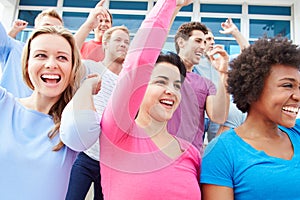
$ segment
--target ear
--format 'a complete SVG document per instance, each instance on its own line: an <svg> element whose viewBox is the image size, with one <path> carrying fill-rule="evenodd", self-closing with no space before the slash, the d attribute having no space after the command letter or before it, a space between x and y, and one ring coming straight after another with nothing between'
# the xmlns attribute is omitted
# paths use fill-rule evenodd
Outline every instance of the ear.
<svg viewBox="0 0 300 200"><path fill-rule="evenodd" d="M177 38L177 41L176 41L178 45L178 46L180 49L184 47L185 45L185 40L181 37Z"/></svg>
<svg viewBox="0 0 300 200"><path fill-rule="evenodd" d="M105 40L102 44L103 49L107 49L108 42L106 41Z"/></svg>

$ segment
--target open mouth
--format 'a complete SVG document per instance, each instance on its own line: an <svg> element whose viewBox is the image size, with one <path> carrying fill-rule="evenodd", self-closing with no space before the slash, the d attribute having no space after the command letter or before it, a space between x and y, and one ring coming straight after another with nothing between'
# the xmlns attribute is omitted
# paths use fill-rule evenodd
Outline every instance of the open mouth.
<svg viewBox="0 0 300 200"><path fill-rule="evenodd" d="M168 107L172 107L174 105L174 101L172 100L163 99L159 101L160 103Z"/></svg>
<svg viewBox="0 0 300 200"><path fill-rule="evenodd" d="M281 109L284 111L289 112L294 114L298 114L299 110L299 108L297 107L285 106Z"/></svg>
<svg viewBox="0 0 300 200"><path fill-rule="evenodd" d="M198 52L194 54L196 54L196 55L201 57L203 54L204 53Z"/></svg>
<svg viewBox="0 0 300 200"><path fill-rule="evenodd" d="M61 76L56 74L43 74L41 77L42 80L46 83L50 83L52 84L57 83L61 80Z"/></svg>

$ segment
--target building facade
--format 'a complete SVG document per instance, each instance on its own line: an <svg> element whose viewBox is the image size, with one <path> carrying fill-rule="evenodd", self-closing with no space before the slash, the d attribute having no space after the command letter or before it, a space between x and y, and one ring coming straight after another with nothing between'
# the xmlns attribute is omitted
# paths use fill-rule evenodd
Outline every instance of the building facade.
<svg viewBox="0 0 300 200"><path fill-rule="evenodd" d="M210 28L216 37L216 43L224 45L229 54L234 54L239 52L239 47L233 38L229 35L224 35L218 32L221 28L220 24L230 17L239 28L244 36L251 42L253 42L264 35L273 36L280 34L292 40L295 44L300 44L300 0L209 0L194 0L194 3L182 9L176 18L172 27L164 49L174 51L174 35L177 29L182 23L190 21L198 21L202 22ZM7 29L11 26L13 21L18 18L28 21L29 25L23 32L18 35L17 39L25 41L32 30L35 16L44 9L49 8L56 8L63 18L65 26L74 33L87 18L89 12L98 2L98 0L49 0L45 1L35 0L1 0L0 5L0 19ZM128 27L133 37L145 16L155 3L155 0L106 0L105 5L113 15L113 25L124 25ZM93 33L91 33L88 39L93 38Z"/></svg>

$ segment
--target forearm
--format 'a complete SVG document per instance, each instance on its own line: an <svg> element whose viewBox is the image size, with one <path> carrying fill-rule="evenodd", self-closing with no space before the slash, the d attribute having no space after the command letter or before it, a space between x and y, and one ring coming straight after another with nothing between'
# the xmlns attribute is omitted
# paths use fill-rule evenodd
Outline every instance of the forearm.
<svg viewBox="0 0 300 200"><path fill-rule="evenodd" d="M83 24L75 34L74 36L77 46L79 50L83 47L82 46L89 34L92 29L89 25L85 24Z"/></svg>
<svg viewBox="0 0 300 200"><path fill-rule="evenodd" d="M246 38L242 35L240 31L236 30L238 31L234 31L232 34L232 35L235 39L239 45L241 50L242 50L248 47L250 44Z"/></svg>
<svg viewBox="0 0 300 200"><path fill-rule="evenodd" d="M8 32L8 35L13 38L17 38L16 37L19 32L18 30L12 29Z"/></svg>
<svg viewBox="0 0 300 200"><path fill-rule="evenodd" d="M227 73L219 72L220 77L217 89L216 95L212 95L208 97L208 101L206 105L207 114L211 121L212 121L219 124L223 124L226 120L228 115L230 98L226 88L227 82L227 77L228 77Z"/></svg>

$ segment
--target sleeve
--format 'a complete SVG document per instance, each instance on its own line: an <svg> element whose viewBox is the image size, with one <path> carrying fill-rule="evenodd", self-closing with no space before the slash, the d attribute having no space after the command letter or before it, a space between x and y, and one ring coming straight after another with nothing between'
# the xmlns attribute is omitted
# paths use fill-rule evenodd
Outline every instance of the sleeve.
<svg viewBox="0 0 300 200"><path fill-rule="evenodd" d="M63 143L67 146L73 150L78 152L83 151L89 148L96 142L99 137L100 131L100 119L98 113L94 111L90 110L76 110L72 109L73 105L71 101L66 107L63 112L62 115L60 130L60 137Z"/></svg>
<svg viewBox="0 0 300 200"><path fill-rule="evenodd" d="M137 113L147 87L153 68L163 46L166 38L173 13L176 7L176 0L159 0L143 22L131 44L123 65L123 70L121 71L117 85L109 102L102 119L102 131L105 135L109 134L110 140L118 140L118 129L120 129L124 132L130 128Z"/></svg>
<svg viewBox="0 0 300 200"><path fill-rule="evenodd" d="M11 45L10 40L13 40L7 34L7 33L2 23L0 21L0 60L2 71L4 71L3 66L4 68L4 64L3 64L8 56L9 53L11 48L12 48Z"/></svg>
<svg viewBox="0 0 300 200"><path fill-rule="evenodd" d="M246 113L242 113L236 106L236 104L231 101L230 100L230 105L227 119L223 125L231 128L235 128L239 126L244 122L246 117Z"/></svg>
<svg viewBox="0 0 300 200"><path fill-rule="evenodd" d="M220 137L217 137L209 143L205 150L202 161L201 177L200 180L201 184L211 184L228 187L233 188L233 183L232 179L233 175L232 160L231 156L228 152L226 147Z"/></svg>
<svg viewBox="0 0 300 200"><path fill-rule="evenodd" d="M208 88L208 96L212 95L216 95L217 91L217 89L214 83L210 80L206 78L205 77L205 81Z"/></svg>

